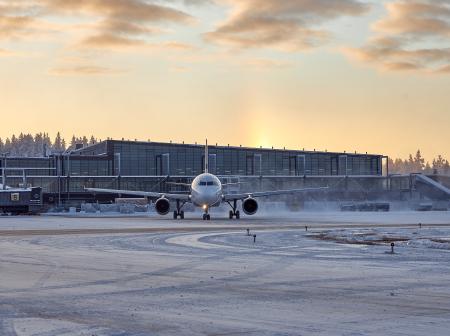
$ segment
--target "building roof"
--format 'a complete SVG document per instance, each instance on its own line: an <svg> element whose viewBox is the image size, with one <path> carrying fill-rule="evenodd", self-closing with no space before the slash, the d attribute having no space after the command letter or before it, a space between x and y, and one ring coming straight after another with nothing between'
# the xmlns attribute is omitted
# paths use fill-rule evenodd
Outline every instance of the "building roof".
<svg viewBox="0 0 450 336"><path fill-rule="evenodd" d="M241 146L210 144L209 148L226 149L260 151L297 152L309 154L321 154L344 155L361 155L376 156L380 157L384 155L378 154L363 153L351 152L335 152L321 151L302 149L275 148L253 147L245 146ZM108 143L137 144L151 145L162 146L179 146L186 147L203 148L205 144L197 144L166 142L141 141L135 140L136 141L126 140L116 140L112 139L110 140L105 140L99 143L90 145L81 149L75 150L70 153L75 154L79 154L83 155L83 152L90 150L97 146L108 146Z"/></svg>

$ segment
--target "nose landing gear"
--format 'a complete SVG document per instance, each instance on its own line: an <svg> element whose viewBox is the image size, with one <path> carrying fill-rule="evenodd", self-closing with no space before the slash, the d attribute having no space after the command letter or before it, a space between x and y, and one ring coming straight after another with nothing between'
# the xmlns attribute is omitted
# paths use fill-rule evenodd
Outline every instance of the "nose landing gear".
<svg viewBox="0 0 450 336"><path fill-rule="evenodd" d="M209 207L206 203L204 206L203 204L203 211L205 211L205 213L203 215L203 220L211 220L211 216L209 214Z"/></svg>
<svg viewBox="0 0 450 336"><path fill-rule="evenodd" d="M203 209L205 213L203 215L203 220L210 220L211 218L209 214L209 208L206 204L205 206L204 204Z"/></svg>

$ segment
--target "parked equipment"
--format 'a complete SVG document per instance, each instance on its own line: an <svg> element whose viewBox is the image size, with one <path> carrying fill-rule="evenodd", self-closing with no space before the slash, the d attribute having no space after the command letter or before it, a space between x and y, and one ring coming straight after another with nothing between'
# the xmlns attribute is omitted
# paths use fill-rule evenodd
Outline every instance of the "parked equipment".
<svg viewBox="0 0 450 336"><path fill-rule="evenodd" d="M34 214L39 213L42 209L42 189L39 187L33 187L35 188L17 189L12 189L0 190L0 213L13 214Z"/></svg>

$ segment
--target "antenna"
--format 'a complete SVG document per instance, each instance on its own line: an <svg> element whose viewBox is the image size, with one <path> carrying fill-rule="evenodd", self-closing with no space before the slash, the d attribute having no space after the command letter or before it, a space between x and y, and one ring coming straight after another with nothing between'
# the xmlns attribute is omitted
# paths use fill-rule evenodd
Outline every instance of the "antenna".
<svg viewBox="0 0 450 336"><path fill-rule="evenodd" d="M208 141L206 138L205 153L205 171L203 172L208 173L209 154L208 153Z"/></svg>

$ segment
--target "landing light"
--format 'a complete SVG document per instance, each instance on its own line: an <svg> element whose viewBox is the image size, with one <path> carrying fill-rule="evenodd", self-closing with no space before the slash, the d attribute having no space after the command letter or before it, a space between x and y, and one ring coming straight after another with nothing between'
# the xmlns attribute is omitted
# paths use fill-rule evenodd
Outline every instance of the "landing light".
<svg viewBox="0 0 450 336"><path fill-rule="evenodd" d="M204 204L202 208L205 210L207 209L207 205L205 203L205 206Z"/></svg>

